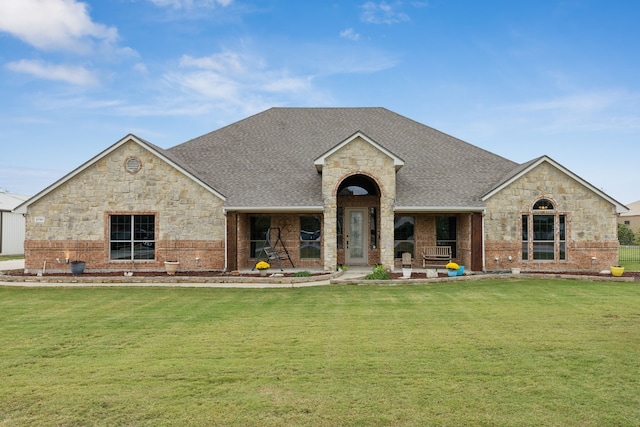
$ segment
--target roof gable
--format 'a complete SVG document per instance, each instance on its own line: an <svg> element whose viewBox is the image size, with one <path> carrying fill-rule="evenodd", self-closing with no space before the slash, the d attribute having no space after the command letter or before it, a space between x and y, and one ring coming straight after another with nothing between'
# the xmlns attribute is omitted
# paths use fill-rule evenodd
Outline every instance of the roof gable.
<svg viewBox="0 0 640 427"><path fill-rule="evenodd" d="M489 199L494 195L533 170L543 163L550 165L571 178L609 202L615 206L618 213L627 212L629 209L625 206L577 175L547 156L545 155L518 166L511 174L491 190L483 196L482 200L485 201Z"/></svg>
<svg viewBox="0 0 640 427"><path fill-rule="evenodd" d="M217 197L225 201L225 196L220 193L210 186L205 183L192 172L171 154L160 148L132 134L129 134L105 150L100 153L37 194L17 206L14 211L20 213L26 213L28 206L36 202L86 170L97 162L106 157L127 143L132 142L150 152L181 172L186 176L204 187Z"/></svg>
<svg viewBox="0 0 640 427"><path fill-rule="evenodd" d="M319 173L323 168L327 158L349 144L356 139L360 138L392 159L394 164L395 170L397 171L404 165L404 161L393 153L370 138L360 131L358 131L344 140L314 160L314 164Z"/></svg>
<svg viewBox="0 0 640 427"><path fill-rule="evenodd" d="M0 211L10 212L30 197L16 194L5 192L0 191Z"/></svg>
<svg viewBox="0 0 640 427"><path fill-rule="evenodd" d="M629 212L622 213L621 216L640 216L640 201L636 201L626 205L629 210L627 211Z"/></svg>

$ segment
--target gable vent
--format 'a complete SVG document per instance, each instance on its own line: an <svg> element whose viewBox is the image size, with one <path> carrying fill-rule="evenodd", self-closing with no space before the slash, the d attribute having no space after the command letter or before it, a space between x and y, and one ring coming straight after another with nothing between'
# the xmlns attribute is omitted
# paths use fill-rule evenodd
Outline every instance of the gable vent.
<svg viewBox="0 0 640 427"><path fill-rule="evenodd" d="M135 173L139 171L141 167L141 165L140 160L136 157L129 157L125 162L125 169L130 173Z"/></svg>

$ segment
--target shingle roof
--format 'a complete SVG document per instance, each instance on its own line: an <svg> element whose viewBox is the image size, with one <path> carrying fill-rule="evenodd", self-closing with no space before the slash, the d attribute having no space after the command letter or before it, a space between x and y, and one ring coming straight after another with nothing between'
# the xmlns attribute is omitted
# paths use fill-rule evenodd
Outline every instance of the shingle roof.
<svg viewBox="0 0 640 427"><path fill-rule="evenodd" d="M483 208L482 196L516 168L516 163L383 108L273 108L166 150L170 155L185 165L202 180L227 197L226 205L234 207L322 207L321 178L314 166L314 160L358 131L404 160L405 164L397 173L397 189L396 208L420 207Z"/></svg>

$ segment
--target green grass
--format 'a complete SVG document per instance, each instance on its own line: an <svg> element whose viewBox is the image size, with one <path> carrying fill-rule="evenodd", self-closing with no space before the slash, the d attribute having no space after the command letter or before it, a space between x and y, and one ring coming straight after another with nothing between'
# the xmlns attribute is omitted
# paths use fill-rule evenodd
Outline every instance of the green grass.
<svg viewBox="0 0 640 427"><path fill-rule="evenodd" d="M618 264L620 264L620 266L625 267L625 271L631 271L633 272L640 271L640 262L626 262L622 261Z"/></svg>
<svg viewBox="0 0 640 427"><path fill-rule="evenodd" d="M0 256L0 261L6 261L11 260L24 259L24 255L8 255L6 256Z"/></svg>
<svg viewBox="0 0 640 427"><path fill-rule="evenodd" d="M640 426L640 287L635 283L612 283L551 280L506 279L498 280L410 286L339 286L287 289L144 288L0 288L0 426L187 426L430 426Z"/></svg>
<svg viewBox="0 0 640 427"><path fill-rule="evenodd" d="M640 245L635 247L621 247L619 250L619 264L624 267L628 271L640 271Z"/></svg>

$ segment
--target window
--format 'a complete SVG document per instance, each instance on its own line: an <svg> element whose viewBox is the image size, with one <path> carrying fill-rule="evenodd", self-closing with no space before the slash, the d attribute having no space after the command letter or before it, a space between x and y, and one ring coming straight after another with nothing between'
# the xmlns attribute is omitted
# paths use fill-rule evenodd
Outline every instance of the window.
<svg viewBox="0 0 640 427"><path fill-rule="evenodd" d="M522 260L528 260L528 255L529 253L528 246L529 239L528 234L529 236L528 229L528 222L529 216L527 215L523 215L522 218Z"/></svg>
<svg viewBox="0 0 640 427"><path fill-rule="evenodd" d="M457 217L453 216L436 216L436 246L451 246L452 258L457 258Z"/></svg>
<svg viewBox="0 0 640 427"><path fill-rule="evenodd" d="M374 250L377 246L377 210L375 207L371 207L370 210L370 219L369 223L370 227L370 247Z"/></svg>
<svg viewBox="0 0 640 427"><path fill-rule="evenodd" d="M533 260L553 260L555 257L555 216L551 215L533 215Z"/></svg>
<svg viewBox="0 0 640 427"><path fill-rule="evenodd" d="M343 247L343 211L344 211L342 207L338 207L337 209L336 228L336 233L337 249L342 249Z"/></svg>
<svg viewBox="0 0 640 427"><path fill-rule="evenodd" d="M263 248L267 239L266 235L271 225L271 216L250 216L250 251L249 258L257 258L260 252Z"/></svg>
<svg viewBox="0 0 640 427"><path fill-rule="evenodd" d="M155 259L155 215L110 215L110 229L109 233L110 237L110 260L151 260Z"/></svg>
<svg viewBox="0 0 640 427"><path fill-rule="evenodd" d="M554 203L546 199L540 199L533 206L532 212L529 214L522 215L522 260L534 260L541 261L566 260L566 216L555 212L555 208Z"/></svg>
<svg viewBox="0 0 640 427"><path fill-rule="evenodd" d="M363 175L354 175L345 179L340 186L337 193L338 196L357 196L378 195L379 192L376 183L370 178Z"/></svg>
<svg viewBox="0 0 640 427"><path fill-rule="evenodd" d="M559 260L565 260L566 258L566 215L558 215L559 231L558 241L559 247Z"/></svg>
<svg viewBox="0 0 640 427"><path fill-rule="evenodd" d="M414 239L414 227L415 221L414 217L408 216L396 216L394 219L394 258L402 258L402 253L407 252L411 253L413 258L415 255L414 246L415 248Z"/></svg>
<svg viewBox="0 0 640 427"><path fill-rule="evenodd" d="M319 259L321 252L321 216L302 216L300 219L300 259Z"/></svg>

